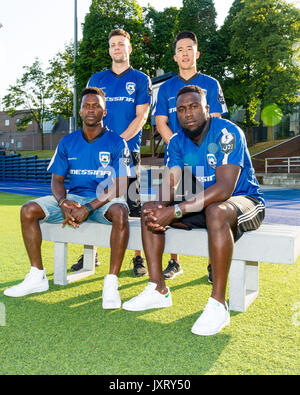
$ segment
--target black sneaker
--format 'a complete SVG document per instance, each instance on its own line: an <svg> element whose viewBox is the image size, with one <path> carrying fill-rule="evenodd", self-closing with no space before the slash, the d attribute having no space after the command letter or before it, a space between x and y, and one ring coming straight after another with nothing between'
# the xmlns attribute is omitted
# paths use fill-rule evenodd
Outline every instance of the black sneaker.
<svg viewBox="0 0 300 395"><path fill-rule="evenodd" d="M183 271L181 268L180 264L178 263L173 259L169 260L167 268L163 271L164 277L164 279L172 279L178 275L183 273Z"/></svg>
<svg viewBox="0 0 300 395"><path fill-rule="evenodd" d="M147 274L147 270L145 266L144 260L141 256L137 256L132 259L132 261L134 266L133 268L133 272L136 277L140 277L145 275Z"/></svg>
<svg viewBox="0 0 300 395"><path fill-rule="evenodd" d="M213 283L212 272L211 264L210 263L207 267L208 275L208 282L212 284Z"/></svg>
<svg viewBox="0 0 300 395"><path fill-rule="evenodd" d="M81 255L78 259L77 263L73 265L72 264L71 271L78 271L83 268L83 255ZM100 265L100 262L98 260L98 256L96 252L95 259L95 265L96 267Z"/></svg>

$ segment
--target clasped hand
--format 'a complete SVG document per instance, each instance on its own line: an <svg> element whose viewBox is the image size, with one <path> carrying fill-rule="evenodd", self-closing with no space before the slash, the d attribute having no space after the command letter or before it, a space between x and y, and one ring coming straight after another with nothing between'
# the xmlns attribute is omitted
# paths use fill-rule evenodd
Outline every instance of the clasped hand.
<svg viewBox="0 0 300 395"><path fill-rule="evenodd" d="M78 227L83 222L87 219L89 213L85 207L86 206L81 206L78 202L70 200L66 200L62 203L61 208L62 212L65 219L62 223L62 226L65 226L67 223L75 228Z"/></svg>
<svg viewBox="0 0 300 395"><path fill-rule="evenodd" d="M167 207L157 203L153 202L147 204L143 212L144 217L145 215L145 222L149 230L156 231L165 231L167 226L173 222L174 218L174 207Z"/></svg>

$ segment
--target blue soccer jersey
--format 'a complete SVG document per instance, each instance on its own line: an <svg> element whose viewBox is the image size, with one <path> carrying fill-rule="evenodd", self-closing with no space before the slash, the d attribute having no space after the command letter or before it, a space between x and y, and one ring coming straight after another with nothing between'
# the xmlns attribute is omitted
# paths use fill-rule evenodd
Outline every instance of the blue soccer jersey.
<svg viewBox="0 0 300 395"><path fill-rule="evenodd" d="M210 106L209 113L221 113L221 115L227 114L227 108L221 87L217 80L212 77L202 74L199 72L189 80L182 79L179 75L171 78L161 85L159 89L155 112L155 116L168 116L168 125L173 133L180 129L180 125L177 118L176 107L176 97L179 90L183 87L189 85L195 85L200 87L206 94L207 104Z"/></svg>
<svg viewBox="0 0 300 395"><path fill-rule="evenodd" d="M111 69L102 71L92 75L88 83L88 87L97 87L102 89L106 95L106 102L107 114L103 121L107 127L119 135L123 133L136 116L136 106L145 104L151 102L151 80L147 75L130 67L129 69L119 75L115 74ZM129 149L133 152L140 152L142 129L139 133L127 142Z"/></svg>
<svg viewBox="0 0 300 395"><path fill-rule="evenodd" d="M206 189L215 183L215 171L218 166L229 164L237 165L241 167L241 172L232 196L244 195L256 198L265 203L257 181L254 172L244 133L241 129L230 121L214 117L211 120L210 127L202 143L199 145L195 143L181 131L173 135L167 148L166 157L167 167L178 167L183 170L187 165L197 179L203 186Z"/></svg>
<svg viewBox="0 0 300 395"><path fill-rule="evenodd" d="M63 138L59 143L48 167L49 172L65 177L70 174L70 185L69 192L77 195L96 198L95 197L114 182L114 177L125 176L131 176L131 171L130 162L131 164L130 153L126 141L113 132L106 130L103 135L91 143L84 138L82 130L77 130Z"/></svg>

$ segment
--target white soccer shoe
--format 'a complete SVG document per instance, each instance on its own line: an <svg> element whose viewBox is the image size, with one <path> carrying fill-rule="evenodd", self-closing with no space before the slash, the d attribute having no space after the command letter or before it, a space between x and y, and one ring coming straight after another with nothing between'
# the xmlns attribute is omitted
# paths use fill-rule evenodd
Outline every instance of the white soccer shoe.
<svg viewBox="0 0 300 395"><path fill-rule="evenodd" d="M202 336L208 336L216 334L222 330L226 326L230 323L230 314L226 303L225 301L226 307L221 303L214 299L215 298L210 297L206 306L203 312L193 326L191 331L194 334Z"/></svg>
<svg viewBox="0 0 300 395"><path fill-rule="evenodd" d="M121 301L120 296L118 290L118 277L112 274L108 274L104 279L104 283L102 295L102 305L103 309L117 309L121 307Z"/></svg>
<svg viewBox="0 0 300 395"><path fill-rule="evenodd" d="M137 296L133 298L128 301L123 303L122 308L129 311L142 311L155 308L163 308L172 306L172 300L170 291L167 286L168 292L164 295L156 290L157 284L155 283L149 282L144 291Z"/></svg>
<svg viewBox="0 0 300 395"><path fill-rule="evenodd" d="M7 289L3 292L5 296L14 297L20 297L35 293L44 292L49 289L49 285L48 280L46 276L46 269L40 270L32 266L30 272L26 276L23 282L17 285Z"/></svg>

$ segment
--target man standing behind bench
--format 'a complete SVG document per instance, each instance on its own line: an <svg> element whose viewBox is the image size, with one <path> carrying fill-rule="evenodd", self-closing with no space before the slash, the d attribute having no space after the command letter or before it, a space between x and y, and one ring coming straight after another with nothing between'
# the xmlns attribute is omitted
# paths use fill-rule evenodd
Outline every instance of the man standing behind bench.
<svg viewBox="0 0 300 395"><path fill-rule="evenodd" d="M105 70L93 74L88 82L88 86L96 86L102 89L105 93L108 112L107 116L103 119L104 125L125 139L132 154L133 165L135 166L135 176L129 179L128 186L127 203L129 207L129 215L132 217L140 217L141 208L140 191L140 153L142 129L147 120L151 99L151 80L147 75L140 71L135 69L130 66L130 57L132 50L129 33L121 29L116 29L111 31L108 38L109 44L109 53L112 59L112 65L110 69ZM142 251L135 251L135 256L132 260L133 264L133 272L135 276L145 276L147 272L142 255ZM73 270L79 270L82 266L82 258L77 263L72 266Z"/></svg>
<svg viewBox="0 0 300 395"><path fill-rule="evenodd" d="M166 287L162 269L162 256L164 249L164 235L168 225L188 230L195 228L206 228L208 233L209 260L212 266L213 280L212 294L203 312L192 328L192 333L205 336L216 334L230 322L229 310L225 301L225 294L228 275L234 248L234 243L246 231L258 229L264 217L264 202L253 169L244 134L238 127L231 122L220 118L209 116L209 110L203 90L197 86L186 86L178 91L176 105L178 119L182 128L171 137L167 150L167 172L164 178L157 201L146 203L143 208L142 221L142 235L143 245L149 270L150 282L141 294L123 304L124 310L138 311L156 308L168 307L172 305L170 290ZM192 172L203 185L203 190L196 194L191 198L173 205L176 187L180 179L185 166L189 166Z"/></svg>
<svg viewBox="0 0 300 395"><path fill-rule="evenodd" d="M104 92L97 88L87 88L83 90L80 113L83 123L83 129L78 130L66 136L61 140L49 165L48 169L52 174L52 180L51 187L53 195L40 198L26 203L21 209L21 223L24 242L31 265L31 270L23 282L4 291L5 296L19 297L38 292L47 291L49 287L45 270L42 265L41 250L42 237L39 222L44 221L77 227L87 219L104 224L112 224L110 267L109 274L105 277L102 298L103 309L114 309L122 306L118 290L118 276L126 249L129 235L128 214L128 207L125 199L121 197L127 190L128 177L131 173L130 165L131 157L125 140L103 126L102 118L106 113ZM68 194L65 188L64 181L67 175L70 175L70 188Z"/></svg>

